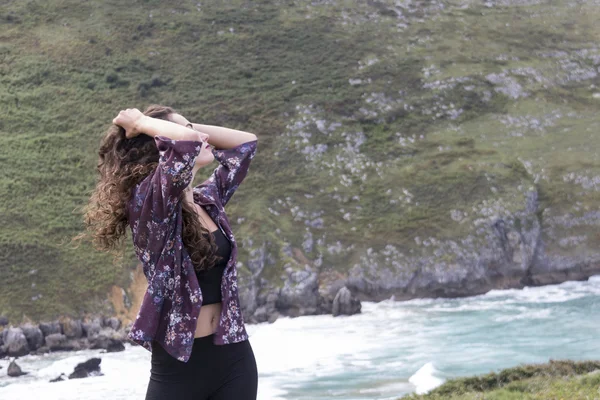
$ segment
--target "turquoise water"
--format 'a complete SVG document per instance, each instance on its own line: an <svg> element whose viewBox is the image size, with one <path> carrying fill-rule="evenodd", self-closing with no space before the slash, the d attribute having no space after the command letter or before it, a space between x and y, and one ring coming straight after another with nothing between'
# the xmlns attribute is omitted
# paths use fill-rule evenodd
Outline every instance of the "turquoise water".
<svg viewBox="0 0 600 400"><path fill-rule="evenodd" d="M315 316L279 319L273 324L247 325L259 370L259 400L288 399L393 399L410 392L423 392L440 384L448 378L485 373L524 363L546 362L550 359L600 359L600 275L585 282L567 282L560 285L490 292L484 295L460 299L416 300L405 302L384 301L379 303L363 303L363 313L348 317ZM56 353L49 356L26 356L18 362L31 375L14 379L5 377L7 360L0 360L0 398L34 399L42 389L45 399L143 399L149 375L149 352L139 347L128 346L123 353L103 354L89 350L73 353ZM70 373L77 363L99 353L104 376L56 383L46 382L63 372Z"/></svg>

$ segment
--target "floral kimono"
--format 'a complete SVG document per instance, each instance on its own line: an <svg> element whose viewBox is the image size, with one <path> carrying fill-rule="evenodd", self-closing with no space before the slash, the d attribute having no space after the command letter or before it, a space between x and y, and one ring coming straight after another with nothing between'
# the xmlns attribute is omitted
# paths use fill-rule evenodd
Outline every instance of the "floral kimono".
<svg viewBox="0 0 600 400"><path fill-rule="evenodd" d="M190 358L197 321L203 298L191 259L182 242L182 193L192 180L192 168L204 142L193 140L174 140L164 136L154 136L160 155L159 164L155 171L136 186L128 205L128 215L136 255L142 263L148 286L135 321L128 335L129 339L151 351L151 340L156 341L170 354L179 361L187 362ZM246 175L257 148L257 139L239 145L232 149L212 150L218 165L207 180L193 188L193 201L204 208L231 243L231 253L222 277L221 290L223 306L213 344L222 345L244 341L248 338L241 312L238 290L236 264L237 246L224 208Z"/></svg>

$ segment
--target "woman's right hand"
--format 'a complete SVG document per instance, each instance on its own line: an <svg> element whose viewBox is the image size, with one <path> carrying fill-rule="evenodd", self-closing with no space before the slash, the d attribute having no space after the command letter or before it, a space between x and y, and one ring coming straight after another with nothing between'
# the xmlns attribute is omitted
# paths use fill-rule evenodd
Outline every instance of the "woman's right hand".
<svg viewBox="0 0 600 400"><path fill-rule="evenodd" d="M125 129L126 133L126 137L129 139L134 137L142 133L140 130L140 123L145 116L143 113L136 108L121 110L117 116L112 120L113 124L120 126Z"/></svg>

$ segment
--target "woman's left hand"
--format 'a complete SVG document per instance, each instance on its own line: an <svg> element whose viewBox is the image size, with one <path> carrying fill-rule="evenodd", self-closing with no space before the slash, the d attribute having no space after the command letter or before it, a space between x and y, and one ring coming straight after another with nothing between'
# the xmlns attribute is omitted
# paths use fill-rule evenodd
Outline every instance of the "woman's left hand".
<svg viewBox="0 0 600 400"><path fill-rule="evenodd" d="M134 137L142 133L139 129L140 122L145 116L141 111L136 108L131 109L121 110L118 115L114 118L112 122L116 125L120 126L124 128L126 132L126 137L129 139Z"/></svg>

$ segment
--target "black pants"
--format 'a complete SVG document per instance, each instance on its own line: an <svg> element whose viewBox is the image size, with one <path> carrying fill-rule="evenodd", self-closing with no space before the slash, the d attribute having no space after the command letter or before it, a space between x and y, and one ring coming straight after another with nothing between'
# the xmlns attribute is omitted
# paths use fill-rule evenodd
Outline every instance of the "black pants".
<svg viewBox="0 0 600 400"><path fill-rule="evenodd" d="M187 363L179 361L171 356L158 344L154 341L151 362L151 374L145 400L256 400L257 396L258 376L256 362L252 348L248 340L242 342L223 345L213 345L214 334L207 336L194 339L192 354Z"/></svg>

